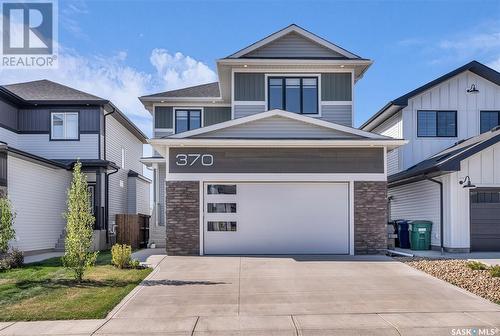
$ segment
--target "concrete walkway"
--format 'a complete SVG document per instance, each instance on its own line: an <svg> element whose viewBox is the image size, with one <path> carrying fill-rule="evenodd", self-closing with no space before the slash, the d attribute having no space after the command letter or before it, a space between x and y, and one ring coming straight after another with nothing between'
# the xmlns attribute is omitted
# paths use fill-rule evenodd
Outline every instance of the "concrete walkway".
<svg viewBox="0 0 500 336"><path fill-rule="evenodd" d="M394 250L406 253L419 257L438 259L444 258L445 259L459 259L472 260L479 261L491 266L496 265L500 265L500 252L480 252L460 253L456 253L444 252L443 254L439 251L429 250L417 251L406 249L397 248Z"/></svg>
<svg viewBox="0 0 500 336"><path fill-rule="evenodd" d="M492 303L387 257L261 257L165 257L145 281L103 320L39 322L20 322L12 324L0 324L0 335L195 335L199 336L218 335L433 335L451 335L454 329L465 329L484 328L500 334L500 306Z"/></svg>

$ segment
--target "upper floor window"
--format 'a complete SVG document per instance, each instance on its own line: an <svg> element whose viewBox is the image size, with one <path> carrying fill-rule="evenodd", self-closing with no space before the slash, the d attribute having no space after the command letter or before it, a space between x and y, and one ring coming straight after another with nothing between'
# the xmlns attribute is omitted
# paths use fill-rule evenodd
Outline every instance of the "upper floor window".
<svg viewBox="0 0 500 336"><path fill-rule="evenodd" d="M180 109L175 111L175 125L176 133L179 133L187 131L196 129L201 127L201 110L197 109Z"/></svg>
<svg viewBox="0 0 500 336"><path fill-rule="evenodd" d="M500 125L500 111L481 111L480 114L480 133L484 133L491 130L493 128Z"/></svg>
<svg viewBox="0 0 500 336"><path fill-rule="evenodd" d="M457 137L457 111L417 111L417 137Z"/></svg>
<svg viewBox="0 0 500 336"><path fill-rule="evenodd" d="M295 113L306 114L318 114L318 81L317 77L269 77L268 82L268 110L280 109Z"/></svg>
<svg viewBox="0 0 500 336"><path fill-rule="evenodd" d="M79 140L78 112L52 112L51 115L51 139L56 140Z"/></svg>

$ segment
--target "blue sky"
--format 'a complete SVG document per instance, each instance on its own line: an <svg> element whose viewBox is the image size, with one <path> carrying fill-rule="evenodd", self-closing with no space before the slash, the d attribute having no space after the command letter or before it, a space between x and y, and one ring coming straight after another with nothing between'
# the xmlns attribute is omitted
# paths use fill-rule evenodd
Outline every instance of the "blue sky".
<svg viewBox="0 0 500 336"><path fill-rule="evenodd" d="M474 59L500 70L500 1L273 1L91 1L87 2L59 0L59 19L60 69L47 71L5 71L0 74L2 83L35 79L44 77L62 82L112 100L142 128L150 134L150 118L135 98L139 95L215 80L215 60L242 48L265 36L290 24L295 23L363 57L374 60L374 64L357 84L355 94L355 125L358 126L387 102L449 71Z"/></svg>

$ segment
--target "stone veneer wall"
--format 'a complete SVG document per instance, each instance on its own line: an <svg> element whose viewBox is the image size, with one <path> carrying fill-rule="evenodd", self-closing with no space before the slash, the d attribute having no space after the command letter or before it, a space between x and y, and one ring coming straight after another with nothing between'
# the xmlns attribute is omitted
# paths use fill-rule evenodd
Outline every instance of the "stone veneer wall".
<svg viewBox="0 0 500 336"><path fill-rule="evenodd" d="M382 250L387 248L387 182L374 182L356 181L354 184L354 246L355 254L371 254L378 253Z"/></svg>
<svg viewBox="0 0 500 336"><path fill-rule="evenodd" d="M199 189L199 182L195 181L166 181L166 250L168 255L199 255L199 242L200 238L199 225L200 208Z"/></svg>

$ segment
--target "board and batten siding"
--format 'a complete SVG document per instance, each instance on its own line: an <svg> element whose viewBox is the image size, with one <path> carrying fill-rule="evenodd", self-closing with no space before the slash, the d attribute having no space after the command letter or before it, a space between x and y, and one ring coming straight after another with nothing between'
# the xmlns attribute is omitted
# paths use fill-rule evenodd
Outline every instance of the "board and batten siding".
<svg viewBox="0 0 500 336"><path fill-rule="evenodd" d="M17 214L14 226L17 238L12 243L13 247L26 251L50 249L54 248L66 224L63 214L66 210L66 196L71 180L71 172L63 169L49 167L9 155L8 160L8 189L9 197Z"/></svg>
<svg viewBox="0 0 500 336"><path fill-rule="evenodd" d="M17 130L18 120L18 111L16 107L5 101L1 99L0 100L0 127L5 127L10 129L11 130Z"/></svg>
<svg viewBox="0 0 500 336"><path fill-rule="evenodd" d="M265 74L263 73L234 73L234 101L265 101L265 89L266 91Z"/></svg>
<svg viewBox="0 0 500 336"><path fill-rule="evenodd" d="M321 101L352 101L352 73L321 73Z"/></svg>
<svg viewBox="0 0 500 336"><path fill-rule="evenodd" d="M60 112L79 112L79 128L82 133L99 133L101 110L97 107L72 107L62 108L58 107L53 109L44 108L34 109L19 109L19 121L18 123L20 132L43 132L50 133L50 116L53 111L55 113Z"/></svg>
<svg viewBox="0 0 500 336"><path fill-rule="evenodd" d="M242 56L242 58L251 58L255 57L272 58L284 57L288 58L293 57L343 57L342 55L294 32L291 32L265 45Z"/></svg>
<svg viewBox="0 0 500 336"><path fill-rule="evenodd" d="M173 129L173 107L169 106L156 106L154 112L154 128L163 129Z"/></svg>
<svg viewBox="0 0 500 336"><path fill-rule="evenodd" d="M402 219L409 220L430 220L432 223L431 245L440 246L439 227L440 229L440 193L438 185L430 181L421 181L418 182L396 187L389 188L388 192L388 196L392 196L390 203L390 220Z"/></svg>
<svg viewBox="0 0 500 336"><path fill-rule="evenodd" d="M403 131L405 139L410 140L409 144L401 147L401 169L406 169L421 161L426 159L452 145L458 141L478 135L480 131L480 110L500 110L500 86L493 83L469 71L466 71L408 100L408 106L403 109ZM457 137L441 138L434 137L428 138L417 138L417 110L457 110ZM465 92L473 83L480 92L473 94Z"/></svg>
<svg viewBox="0 0 500 336"><path fill-rule="evenodd" d="M226 121L231 120L231 108L229 107L204 107L203 110L203 126L208 126Z"/></svg>
<svg viewBox="0 0 500 336"><path fill-rule="evenodd" d="M142 156L143 150L143 145L140 140L136 137L125 127L111 115L106 119L106 159L115 163L120 166L122 162L122 147L125 152L125 167L121 167L116 173L109 176L109 224L114 226L116 214L122 214L127 213L127 199L128 171L132 170L140 174L143 172L143 164L139 161Z"/></svg>
<svg viewBox="0 0 500 336"><path fill-rule="evenodd" d="M80 140L70 141L49 141L50 134L19 134L17 138L17 145L19 149L39 156L51 159L73 159L77 158L84 159L97 159L99 147L98 134L80 134Z"/></svg>
<svg viewBox="0 0 500 336"><path fill-rule="evenodd" d="M334 130L324 127L314 125L291 119L277 116L267 118L249 122L228 128L202 134L194 137L203 138L237 138L241 137L248 138L336 138L353 138L354 135Z"/></svg>
<svg viewBox="0 0 500 336"><path fill-rule="evenodd" d="M391 137L398 139L403 139L403 127L402 112L399 112L389 118L381 124L375 128L372 132ZM392 150L387 153L387 171L389 176L399 172L400 170L401 155L400 148L397 148Z"/></svg>

